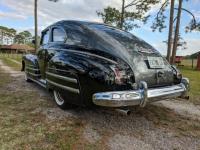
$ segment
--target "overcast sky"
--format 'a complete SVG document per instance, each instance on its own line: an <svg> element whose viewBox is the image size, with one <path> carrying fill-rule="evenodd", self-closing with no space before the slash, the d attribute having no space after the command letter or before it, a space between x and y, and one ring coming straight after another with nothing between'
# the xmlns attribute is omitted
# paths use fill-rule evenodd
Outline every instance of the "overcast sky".
<svg viewBox="0 0 200 150"><path fill-rule="evenodd" d="M67 20L71 19L76 20L83 20L101 22L103 21L97 16L96 11L100 11L107 6L111 6L115 7L120 8L121 0L60 0L58 3L50 2L47 0L38 0L38 7L39 31L40 31L49 25L57 21L62 20ZM34 4L34 0L0 0L0 25L14 28L18 30L18 31L27 30L31 31L33 34L34 24L33 16ZM130 32L143 39L152 45L164 55L166 54L166 44L162 42L167 39L168 28L166 28L162 33L156 32L152 32L150 27L155 16L157 11L158 11L159 5L155 6L154 5L149 13L152 16L147 24L142 26L141 28L133 30ZM184 28L189 22L191 18L188 14L183 12L182 16L181 25L181 31L182 35L187 43L187 50L178 50L178 55L184 55L191 54L195 52L200 51L200 32L185 33ZM200 0L189 0L189 2L184 2L183 7L188 9L193 12L198 20L200 20ZM167 12L166 16L170 15Z"/></svg>

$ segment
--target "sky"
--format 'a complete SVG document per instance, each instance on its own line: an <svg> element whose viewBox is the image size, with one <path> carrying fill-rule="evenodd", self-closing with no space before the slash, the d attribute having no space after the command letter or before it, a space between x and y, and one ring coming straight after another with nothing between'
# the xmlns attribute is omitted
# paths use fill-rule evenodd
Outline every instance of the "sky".
<svg viewBox="0 0 200 150"><path fill-rule="evenodd" d="M64 20L78 20L89 21L102 22L102 19L97 16L96 11L102 11L104 7L110 6L115 7L120 9L121 0L60 0L56 3L45 0L38 0L38 18L39 32L48 26L57 21ZM5 26L10 28L14 28L19 31L27 30L34 34L34 16L33 18L34 10L34 0L0 0L0 25ZM168 17L166 22L167 28L162 31L164 32L152 32L151 27L152 23L161 4L159 4L151 7L153 8L147 13L151 16L147 24L141 26L141 28L134 29L130 32L144 40L156 48L162 55L166 55L167 47L166 43L162 42L167 40L168 33ZM180 31L182 36L187 43L187 49L183 50L178 50L177 55L183 56L188 55L200 51L200 32L194 31L189 33L185 33L185 27L189 22L192 17L183 11L182 15ZM200 20L200 0L191 0L183 3L183 7L191 11L195 16L197 20ZM169 18L169 8L167 7L166 14ZM127 3L132 0L126 0ZM175 10L175 14L177 13Z"/></svg>

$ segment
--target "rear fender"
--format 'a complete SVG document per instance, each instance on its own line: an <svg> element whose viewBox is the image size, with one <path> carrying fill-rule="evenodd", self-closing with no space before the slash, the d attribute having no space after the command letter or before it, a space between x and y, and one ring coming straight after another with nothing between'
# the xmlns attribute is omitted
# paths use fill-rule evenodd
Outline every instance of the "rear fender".
<svg viewBox="0 0 200 150"><path fill-rule="evenodd" d="M99 58L89 56L81 54L75 54L71 53L65 54L62 53L61 55L56 55L50 59L48 66L48 71L56 74L62 76L72 78L77 80L77 85L76 85L69 83L64 82L60 83L66 85L64 86L69 86L76 89L79 89L80 93L78 98L77 101L75 100L75 96L73 96L73 100L72 101L80 104L80 99L82 99L81 101L81 105L86 105L88 104L87 100L89 100L91 104L91 91L93 94L93 90L97 91L96 90L100 87L104 88L101 86L106 84L99 84L99 82L106 82L105 77L109 77L108 75L113 72L112 71L108 66L112 64L111 62L106 61ZM48 75L47 78L48 80ZM68 98L69 100L69 95Z"/></svg>

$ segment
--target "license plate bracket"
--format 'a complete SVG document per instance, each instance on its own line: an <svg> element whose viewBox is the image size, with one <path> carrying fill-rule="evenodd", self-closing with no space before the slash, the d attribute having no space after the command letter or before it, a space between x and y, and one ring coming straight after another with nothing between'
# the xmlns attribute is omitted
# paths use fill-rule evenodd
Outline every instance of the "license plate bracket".
<svg viewBox="0 0 200 150"><path fill-rule="evenodd" d="M162 57L147 57L148 63L150 68L155 69L159 69L164 68L164 62Z"/></svg>

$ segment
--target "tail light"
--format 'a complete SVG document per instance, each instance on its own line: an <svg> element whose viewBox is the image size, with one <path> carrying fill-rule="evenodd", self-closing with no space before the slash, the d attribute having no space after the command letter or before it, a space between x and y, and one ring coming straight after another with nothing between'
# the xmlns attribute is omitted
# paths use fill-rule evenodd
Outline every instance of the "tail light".
<svg viewBox="0 0 200 150"><path fill-rule="evenodd" d="M115 83L117 84L121 84L119 85L124 84L125 84L128 78L130 78L130 76L125 72L127 71L117 68L119 67L114 66L110 66L110 67L113 71L115 75Z"/></svg>

